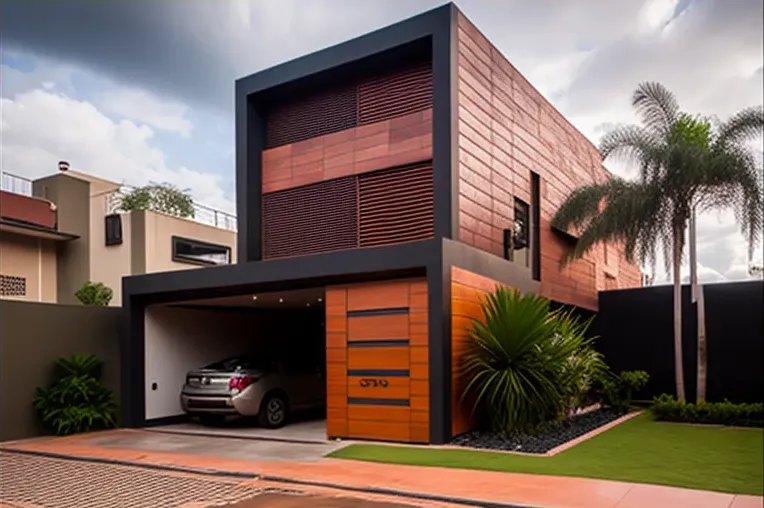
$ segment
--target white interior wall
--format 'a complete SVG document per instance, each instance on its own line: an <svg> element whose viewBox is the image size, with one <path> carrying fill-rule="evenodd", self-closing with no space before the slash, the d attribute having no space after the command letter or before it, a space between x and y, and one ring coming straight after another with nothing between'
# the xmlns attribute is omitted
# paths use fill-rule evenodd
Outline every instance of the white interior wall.
<svg viewBox="0 0 764 508"><path fill-rule="evenodd" d="M233 355L256 350L265 344L266 340L258 340L264 331L263 318L238 312L191 309L155 305L147 307L145 314L145 382L146 418L151 419L183 415L179 398L188 371ZM152 389L152 383L157 383L157 390Z"/></svg>

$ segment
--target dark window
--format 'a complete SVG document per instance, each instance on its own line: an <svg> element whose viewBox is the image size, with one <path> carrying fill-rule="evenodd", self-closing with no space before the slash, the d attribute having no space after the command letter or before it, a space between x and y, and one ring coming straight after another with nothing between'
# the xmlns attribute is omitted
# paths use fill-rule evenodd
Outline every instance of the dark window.
<svg viewBox="0 0 764 508"><path fill-rule="evenodd" d="M173 236L172 239L172 257L173 261L205 265L226 265L231 263L231 248L227 246L217 245L195 240Z"/></svg>
<svg viewBox="0 0 764 508"><path fill-rule="evenodd" d="M121 214L110 214L105 217L105 245L108 246L123 244Z"/></svg>
<svg viewBox="0 0 764 508"><path fill-rule="evenodd" d="M529 242L529 208L528 204L516 198L514 208L513 246L516 251L527 247Z"/></svg>
<svg viewBox="0 0 764 508"><path fill-rule="evenodd" d="M541 281L541 261L540 222L540 176L536 173L531 171L531 260L532 276L534 280Z"/></svg>

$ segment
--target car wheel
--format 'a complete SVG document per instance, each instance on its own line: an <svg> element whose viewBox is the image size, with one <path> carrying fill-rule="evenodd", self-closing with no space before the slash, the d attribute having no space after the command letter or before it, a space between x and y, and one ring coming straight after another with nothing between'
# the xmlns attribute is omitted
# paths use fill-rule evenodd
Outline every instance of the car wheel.
<svg viewBox="0 0 764 508"><path fill-rule="evenodd" d="M202 425L209 426L218 426L222 425L225 421L225 415L217 414L204 414L199 416L199 419Z"/></svg>
<svg viewBox="0 0 764 508"><path fill-rule="evenodd" d="M286 398L283 394L277 393L273 393L267 395L263 401L258 416L260 425L265 428L273 429L282 427L286 422L288 410L288 406Z"/></svg>

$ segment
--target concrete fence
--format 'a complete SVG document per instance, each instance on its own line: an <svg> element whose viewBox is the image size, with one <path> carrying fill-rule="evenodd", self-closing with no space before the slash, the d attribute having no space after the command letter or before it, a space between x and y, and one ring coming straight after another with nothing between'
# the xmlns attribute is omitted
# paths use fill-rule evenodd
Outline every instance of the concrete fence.
<svg viewBox="0 0 764 508"><path fill-rule="evenodd" d="M39 422L32 403L36 387L41 386L47 387L53 380L56 359L76 354L95 354L104 362L103 381L106 386L114 391L119 401L120 363L119 350L122 309L118 307L92 307L0 300L0 441L28 438L43 435L43 429Z"/></svg>

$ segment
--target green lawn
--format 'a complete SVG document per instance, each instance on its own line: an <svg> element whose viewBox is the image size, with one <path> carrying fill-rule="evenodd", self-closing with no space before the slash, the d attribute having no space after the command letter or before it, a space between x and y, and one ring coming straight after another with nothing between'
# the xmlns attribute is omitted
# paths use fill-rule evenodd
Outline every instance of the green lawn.
<svg viewBox="0 0 764 508"><path fill-rule="evenodd" d="M584 477L657 484L733 493L762 495L764 450L763 429L744 429L694 426L679 424L655 422L645 413L553 457L531 457L502 453L466 450L451 450L375 445L352 445L332 453L330 457L386 463Z"/></svg>

